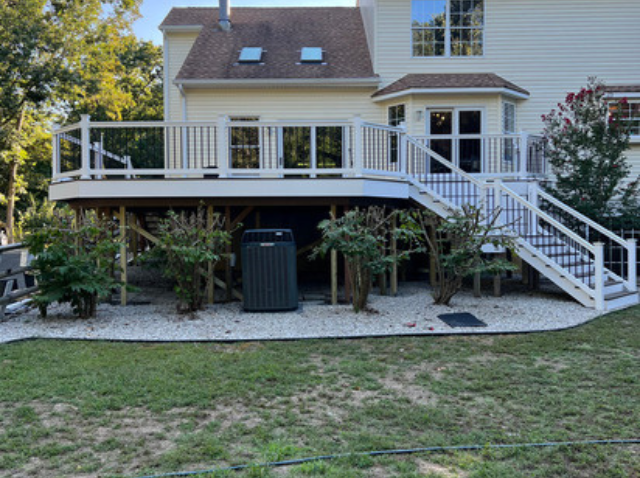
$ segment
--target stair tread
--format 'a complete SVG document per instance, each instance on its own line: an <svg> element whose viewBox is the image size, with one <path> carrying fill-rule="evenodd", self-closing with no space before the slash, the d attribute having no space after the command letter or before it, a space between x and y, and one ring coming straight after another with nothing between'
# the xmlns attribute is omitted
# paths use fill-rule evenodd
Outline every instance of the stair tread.
<svg viewBox="0 0 640 478"><path fill-rule="evenodd" d="M613 300L629 296L636 295L638 294L638 292L630 291L623 291L621 292L620 292L609 294L605 296L605 300Z"/></svg>

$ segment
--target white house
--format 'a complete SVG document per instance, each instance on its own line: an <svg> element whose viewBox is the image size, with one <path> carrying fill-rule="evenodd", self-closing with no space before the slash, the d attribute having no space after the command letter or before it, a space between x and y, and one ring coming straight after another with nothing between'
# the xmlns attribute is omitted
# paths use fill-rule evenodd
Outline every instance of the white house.
<svg viewBox="0 0 640 478"><path fill-rule="evenodd" d="M54 179L50 197L84 207L118 208L123 219L127 207L137 218L151 210L204 203L260 225L260 211L270 212L270 227L298 225L319 212L363 204L420 205L445 216L464 203L482 204L491 209L501 204L505 221L517 220L514 232L519 236L518 255L586 306L611 309L637 302L635 246L567 208L539 188L537 181L548 173L540 137L541 117L593 75L606 82L613 103L623 96L629 100L624 112L633 132L630 160L635 174L640 172L640 1L630 0L361 0L355 8L237 8L222 0L220 8L173 8L160 27L164 35L165 69L165 123L91 123L89 118L56 131L54 142ZM621 267L615 271L605 268L602 244L590 242L589 229L622 247ZM299 226L301 236L314 236Z"/></svg>

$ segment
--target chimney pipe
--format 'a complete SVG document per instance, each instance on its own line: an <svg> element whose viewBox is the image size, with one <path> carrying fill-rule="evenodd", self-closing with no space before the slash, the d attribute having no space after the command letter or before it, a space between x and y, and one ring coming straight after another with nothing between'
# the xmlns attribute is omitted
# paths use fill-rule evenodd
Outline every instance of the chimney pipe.
<svg viewBox="0 0 640 478"><path fill-rule="evenodd" d="M219 24L222 30L227 31L231 30L231 19L230 21L231 9L230 0L219 0Z"/></svg>

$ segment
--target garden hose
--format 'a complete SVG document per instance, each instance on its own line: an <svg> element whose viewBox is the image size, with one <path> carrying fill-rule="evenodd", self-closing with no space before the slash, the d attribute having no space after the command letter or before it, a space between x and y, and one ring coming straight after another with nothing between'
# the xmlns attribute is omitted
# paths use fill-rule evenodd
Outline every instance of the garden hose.
<svg viewBox="0 0 640 478"><path fill-rule="evenodd" d="M423 453L433 453L453 451L473 451L493 449L534 448L568 446L595 445L621 445L640 444L640 439L614 439L610 440L595 440L575 441L508 444L467 445L451 446L439 446L419 448L347 453L342 454L324 455L304 458L254 464L239 465L213 469L185 472L174 472L163 474L143 476L139 478L165 478L219 473L233 471L239 471L251 468L262 467L281 467L297 465L311 462L322 461L344 458L367 456L371 457L387 455L399 455Z"/></svg>

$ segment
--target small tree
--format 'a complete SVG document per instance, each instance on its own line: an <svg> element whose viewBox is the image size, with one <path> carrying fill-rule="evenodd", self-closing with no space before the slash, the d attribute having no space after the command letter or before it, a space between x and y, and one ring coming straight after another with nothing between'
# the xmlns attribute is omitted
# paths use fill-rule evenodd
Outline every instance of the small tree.
<svg viewBox="0 0 640 478"><path fill-rule="evenodd" d="M438 281L433 294L435 304L448 305L462 287L464 278L475 273L489 272L493 274L515 269L514 265L502 259L490 260L483 257L482 247L489 245L501 248L514 248L514 238L507 233L508 225L497 225L500 210L495 210L489 219L483 214L481 209L470 205L463 205L461 211L455 211L445 220L431 211L412 211L407 214L407 220L403 221L402 227L411 231L404 237L409 237L426 247L435 258L435 264Z"/></svg>
<svg viewBox="0 0 640 478"><path fill-rule="evenodd" d="M224 219L216 215L210 223L207 219L206 212L202 207L195 212L189 213L185 212L178 214L170 210L167 217L159 223L159 242L150 255L161 258L165 276L175 281L174 289L178 297L177 309L179 313L185 313L194 312L202 309L204 301L204 293L207 282L206 266L210 263L214 264L226 257L224 253L225 247L231 242L232 233L224 230Z"/></svg>
<svg viewBox="0 0 640 478"><path fill-rule="evenodd" d="M25 234L24 242L30 253L35 256L31 264L39 286L39 291L34 297L34 301L39 308L42 317L46 317L48 307L54 303L69 303L75 315L81 318L88 318L95 315L98 302L106 298L119 283L112 276L111 269L120 244L116 238L117 225L109 218L97 216L93 211L76 215L69 209L52 210L50 206L46 205L40 213L34 213L24 220Z"/></svg>
<svg viewBox="0 0 640 478"><path fill-rule="evenodd" d="M629 132L622 122L619 109L610 109L604 85L594 78L590 78L588 85L577 93L569 93L563 103L559 103L557 108L542 117L548 158L555 176L555 184L549 188L551 193L578 211L596 221L635 206L637 198L638 179L624 186L623 182L631 171L623 153L629 148ZM624 98L621 103L627 103Z"/></svg>
<svg viewBox="0 0 640 478"><path fill-rule="evenodd" d="M408 253L402 253L395 258L387 253L393 218L399 213L396 211L388 213L383 207L371 206L365 209L356 208L349 211L339 218L333 216L328 220L322 221L318 227L322 231L323 241L315 250L311 257L324 256L333 249L344 255L349 269L349 276L353 289L353 308L357 313L366 308L372 277L385 272L389 270L393 263L406 257Z"/></svg>

